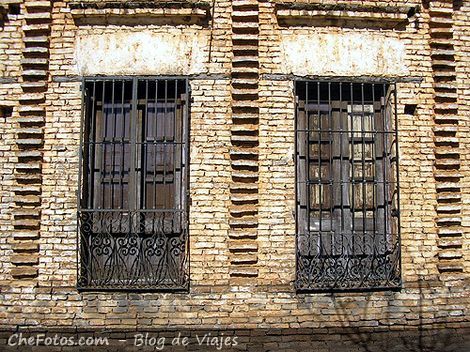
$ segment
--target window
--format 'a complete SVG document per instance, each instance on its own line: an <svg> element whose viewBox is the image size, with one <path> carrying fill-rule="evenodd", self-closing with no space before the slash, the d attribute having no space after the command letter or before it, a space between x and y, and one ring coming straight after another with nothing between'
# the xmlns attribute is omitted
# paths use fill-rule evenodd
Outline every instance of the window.
<svg viewBox="0 0 470 352"><path fill-rule="evenodd" d="M296 83L296 164L297 276L296 283L297 289L309 291L394 288L400 286L399 209L397 140L395 103L396 99L394 85L373 83L321 82L309 81Z"/></svg>
<svg viewBox="0 0 470 352"><path fill-rule="evenodd" d="M188 176L188 106L187 101L188 81L180 79L127 79L85 79L83 83L83 94L84 98L82 131L80 192L78 217L79 221L79 289L187 289L188 281L187 190Z"/></svg>

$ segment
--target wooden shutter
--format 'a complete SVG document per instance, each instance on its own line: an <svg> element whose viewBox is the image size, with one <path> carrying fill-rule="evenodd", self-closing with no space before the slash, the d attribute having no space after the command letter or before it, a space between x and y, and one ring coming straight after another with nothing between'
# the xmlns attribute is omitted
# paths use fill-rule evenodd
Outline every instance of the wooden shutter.
<svg viewBox="0 0 470 352"><path fill-rule="evenodd" d="M385 249L388 253L393 250L394 244L397 240L396 236L399 234L396 214L398 205L397 202L397 193L398 189L395 176L398 161L396 153L396 145L397 141L394 134L390 133L396 129L394 117L395 105L395 86L391 84L388 88L384 103L385 132L389 132L384 134L385 164L384 163L386 181L385 186L385 221Z"/></svg>
<svg viewBox="0 0 470 352"><path fill-rule="evenodd" d="M333 209L334 228L333 243L333 255L349 254L352 246L352 236L351 232L352 216L350 206L349 187L350 177L350 170L348 158L349 156L349 137L348 132L349 128L348 119L347 102L336 101L332 101L332 116L333 132L333 149L333 173L332 177L334 186Z"/></svg>
<svg viewBox="0 0 470 352"><path fill-rule="evenodd" d="M308 140L307 123L307 118L304 101L298 101L297 107L296 126L296 140L297 158L296 162L297 168L297 221L298 243L298 249L304 256L311 256L316 254L316 248L312 248L309 242L310 241L309 232L310 234L308 214L309 202L307 181L307 171L309 166L307 159Z"/></svg>
<svg viewBox="0 0 470 352"><path fill-rule="evenodd" d="M173 225L173 232L177 234L181 233L185 220L184 214L186 207L186 156L187 130L187 108L186 94L184 94L175 102L175 109L174 138L175 144L173 148L174 176L174 198L173 202L175 211Z"/></svg>

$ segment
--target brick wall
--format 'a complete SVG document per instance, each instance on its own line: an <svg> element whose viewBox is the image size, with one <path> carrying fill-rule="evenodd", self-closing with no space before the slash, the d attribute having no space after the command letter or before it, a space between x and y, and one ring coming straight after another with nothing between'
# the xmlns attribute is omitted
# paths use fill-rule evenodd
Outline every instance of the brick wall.
<svg viewBox="0 0 470 352"><path fill-rule="evenodd" d="M76 196L78 176L78 149L80 137L81 95L75 55L75 39L78 35L95 34L120 30L114 25L76 25L66 2L54 1L52 9L52 24L50 38L50 55L42 166L41 217L38 276L27 279L15 279L9 274L14 232L12 225L13 192L18 105L14 106L13 115L2 119L0 144L1 165L0 254L0 326L8 328L26 325L41 327L107 327L125 329L176 326L228 327L329 328L348 326L402 329L417 326L458 327L470 325L468 284L470 207L468 155L470 102L469 37L470 2L466 1L453 15L459 112L458 130L461 155L463 273L442 274L438 270L438 238L436 222L436 186L434 172L433 76L429 43L429 13L424 7L414 22L401 31L381 30L381 34L405 42L407 66L411 75L421 80L398 83L398 106L400 157L403 288L400 292L385 292L318 294L296 294L293 284L295 276L295 248L294 108L293 83L291 79L272 78L284 70L280 46L283 37L295 34L374 32L378 29L358 29L335 27L280 27L277 21L273 1L255 1L259 7L259 120L257 234L257 276L233 279L230 275L229 221L231 170L230 158L231 136L231 1L217 1L212 31L195 24L189 26L192 31L203 31L212 38L210 61L205 66L206 73L191 78L191 114L190 219L191 287L189 293L79 293L76 289ZM18 104L21 42L18 29L23 20L20 14L6 22L0 30L0 48L9 47L1 53L0 103ZM130 26L131 31L147 30L156 34L170 30L168 25ZM353 1L363 5L397 5L397 2ZM417 104L416 115L404 114L404 104ZM418 2L401 1L400 5L412 6Z"/></svg>

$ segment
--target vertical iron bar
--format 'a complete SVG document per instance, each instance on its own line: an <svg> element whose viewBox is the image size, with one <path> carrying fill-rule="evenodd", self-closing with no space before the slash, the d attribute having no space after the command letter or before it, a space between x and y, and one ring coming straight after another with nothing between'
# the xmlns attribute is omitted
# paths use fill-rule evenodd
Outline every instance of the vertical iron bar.
<svg viewBox="0 0 470 352"><path fill-rule="evenodd" d="M350 124L348 120L348 126L349 124L351 129L350 133L351 135L351 140L349 143L350 152L351 156L351 168L350 179L352 184L350 188L351 204L351 217L352 225L351 246L352 254L355 254L355 217L356 213L355 208L355 188L356 184L354 178L354 157L355 147L354 142L355 144L354 135L354 94L353 90L354 88L353 83L350 83L351 114L347 117L350 122Z"/></svg>
<svg viewBox="0 0 470 352"><path fill-rule="evenodd" d="M95 197L100 196L95 194L95 183L96 153L96 149L103 146L97 146L96 127L96 107L97 103L96 98L96 81L93 81L93 90L92 107L92 111L91 115L86 117L91 125L91 130L87 138L89 154L87 162L87 168L90 176L88 178L89 180L87 192L87 201L88 209L95 207ZM85 239L88 249L90 248L91 236L86 236L89 237ZM88 265L91 273L91 266L92 261L88 257L87 259L89 260ZM91 279L91 277L87 277L88 283ZM93 218L93 215L86 214ZM101 179L97 181L101 183Z"/></svg>
<svg viewBox="0 0 470 352"><path fill-rule="evenodd" d="M376 253L376 247L375 238L377 234L377 219L376 219L378 212L378 198L377 191L378 193L377 184L376 168L377 162L377 143L378 135L377 137L376 114L375 86L374 82L372 85L372 96L373 114L371 120L371 124L372 128L371 131L371 135L373 135L373 140L372 144L373 146L373 150L371 155L373 166L372 164L371 170L373 170L372 181L372 190L373 194L372 196L373 202L372 207L373 229L373 238L372 240L373 244L373 248L374 256Z"/></svg>
<svg viewBox="0 0 470 352"><path fill-rule="evenodd" d="M157 153L158 131L158 84L159 82L157 78L155 81L156 88L155 93L155 106L154 127L155 133L154 131L153 146L153 157L154 161L153 166L154 170L153 171L153 209L156 209L157 199L157 181L156 183L157 177Z"/></svg>
<svg viewBox="0 0 470 352"><path fill-rule="evenodd" d="M146 89L145 96L145 114L142 118L142 132L141 143L142 143L140 148L142 152L141 159L141 208L147 209L147 167L148 139L148 120L149 122L148 110L149 80L145 80Z"/></svg>
<svg viewBox="0 0 470 352"><path fill-rule="evenodd" d="M318 191L319 222L320 242L320 251L321 255L325 248L325 244L323 242L324 233L323 232L323 221L322 217L323 215L322 211L323 207L323 189L322 164L322 132L323 134L322 125L322 119L320 103L320 83L318 80L316 87L317 93L317 109L318 127L317 131L318 135L318 142L317 140L318 148L317 154L318 156L317 160L318 162L318 178L316 182L317 183Z"/></svg>
<svg viewBox="0 0 470 352"><path fill-rule="evenodd" d="M333 144L334 132L332 132L335 125L332 119L333 115L332 114L331 86L331 82L328 82L328 127L329 125L328 148L329 168L328 183L330 198L330 215L330 236L329 234L331 253L332 255L336 254L335 247L336 249L336 226L333 225L334 211L334 197L335 191L334 189L337 185L334 184L333 170Z"/></svg>
<svg viewBox="0 0 470 352"><path fill-rule="evenodd" d="M120 209L124 209L124 185L123 181L125 173L125 161L126 143L125 139L126 133L126 115L124 103L125 97L125 80L122 80L121 99L121 109L122 121L121 126L122 126L121 149L121 159L120 163L121 167L119 179L120 198Z"/></svg>
<svg viewBox="0 0 470 352"><path fill-rule="evenodd" d="M178 114L178 80L175 80L174 104L173 124L172 141L173 139L172 146L172 158L173 168L172 183L173 195L173 199L170 204L173 203L172 207L174 212L177 209L176 196L178 192L176 188L177 187L176 182L176 159L177 147L178 145L176 139L176 127L177 129L176 122L177 124L176 114ZM173 227L175 223L175 219L173 219Z"/></svg>
<svg viewBox="0 0 470 352"><path fill-rule="evenodd" d="M189 288L190 283L189 279L190 271L190 267L189 263L190 259L190 241L188 240L189 226L189 219L187 218L189 215L189 200L190 172L189 138L190 130L190 88L188 79L186 79L186 90L185 92L187 100L185 105L185 109L186 115L181 119L185 127L183 128L184 132L184 137L185 159L184 161L186 177L185 178L185 207L184 211L185 219L184 240L186 243L185 247L186 251L185 256L186 262L184 270L187 270L187 274L184 278L187 280L186 284Z"/></svg>
<svg viewBox="0 0 470 352"><path fill-rule="evenodd" d="M131 152L130 161L130 172L129 185L128 189L129 193L128 200L129 198L129 210L134 211L136 210L136 150L136 124L137 118L138 82L137 78L133 78L132 83L132 98L130 122L130 154Z"/></svg>
<svg viewBox="0 0 470 352"><path fill-rule="evenodd" d="M102 165L100 165L100 171L101 177L100 181L101 201L100 208L106 209L105 198L105 194L106 172L106 168L107 154L106 156L107 149L107 145L106 140L108 123L107 125L107 117L105 113L105 90L106 80L103 80L102 95L102 102L101 106L102 112L101 117L102 115L103 126L102 131L103 137L101 142L102 144Z"/></svg>
<svg viewBox="0 0 470 352"><path fill-rule="evenodd" d="M309 83L307 80L305 83L306 96L305 103L306 109L305 113L307 133L306 144L306 161L305 165L306 169L306 177L305 184L307 192L307 205L306 203L307 209L307 231L306 235L308 246L309 253L311 246L311 202L310 165L310 138L311 132L310 125L311 127L310 121L309 108L308 110L309 102Z"/></svg>
<svg viewBox="0 0 470 352"><path fill-rule="evenodd" d="M95 178L94 180L95 170L95 165L96 141L95 131L96 129L96 113L95 109L96 105L96 81L93 81L92 111L90 116L85 117L90 120L87 122L91 124L91 129L89 133L86 137L88 146L89 154L87 162L87 168L89 173L88 180L89 178L87 193L87 205L88 209L93 208L95 195L94 192L94 186Z"/></svg>
<svg viewBox="0 0 470 352"><path fill-rule="evenodd" d="M186 125L184 120L187 115L186 111L187 111L190 99L189 100L188 82L187 80L183 83L185 84L184 91L184 96L185 100L181 99L181 113L182 115L179 121L180 125L177 125L177 129L181 129L181 133L178 133L179 139L175 141L178 143L178 152L179 156L178 157L180 161L178 163L180 168L178 172L180 173L179 184L174 187L179 187L180 193L180 197L179 201L180 203L176 205L178 210L185 210L187 194L186 195L187 190L184 184L186 178L183 172L186 170L184 156L185 156L184 147L185 149L184 131L183 129ZM179 221L183 221L185 217L181 216ZM182 223L180 228L184 228L184 223ZM175 129L175 140L177 134Z"/></svg>
<svg viewBox="0 0 470 352"><path fill-rule="evenodd" d="M180 206L183 210L188 204L189 192L189 166L183 158L186 154L185 152L186 144L189 144L189 138L187 141L185 138L185 133L180 134L182 144L181 145L181 149L182 161L180 165L181 169L180 171L182 175L180 178L180 187L182 187L182 195L181 199L184 203L184 206ZM184 107L184 112L187 114L182 116L180 129L181 127L183 131L183 127L189 124L189 115L190 103L191 100L190 95L189 82L186 78L185 83L185 99L186 99ZM183 177L183 171L188 172L188 177ZM186 116L188 119L186 122Z"/></svg>
<svg viewBox="0 0 470 352"><path fill-rule="evenodd" d="M338 185L340 188L340 200L341 232L340 236L341 240L341 255L344 254L344 248L345 232L349 230L345 228L345 222L344 215L345 217L344 204L344 199L343 194L344 190L343 167L344 160L343 149L343 137L344 139L343 130L344 125L343 112L343 103L342 82L339 82L339 98L340 102L339 109L340 109L339 114L340 119L339 123L340 131L340 144L339 159L340 177L339 175L340 184ZM346 123L348 122L346 117ZM347 110L346 113L347 116ZM347 132L347 126L346 129Z"/></svg>
<svg viewBox="0 0 470 352"><path fill-rule="evenodd" d="M77 203L77 210L81 210L82 206L81 202L82 194L82 169L83 165L82 164L85 145L84 147L84 125L86 122L85 111L87 111L88 104L87 95L88 89L85 84L85 80L83 78L82 80L81 86L82 90L82 102L81 113L80 130L79 153L78 157L79 157L78 163L79 167L78 174L78 180Z"/></svg>
<svg viewBox="0 0 470 352"><path fill-rule="evenodd" d="M394 82L394 97L395 101L394 112L394 118L395 124L394 129L395 135L396 169L396 181L397 203L396 205L397 209L397 240L396 238L397 243L392 244L397 247L397 254L399 258L398 263L398 270L400 277L400 283L401 281L402 260L401 255L401 225L400 202L400 191L399 184L400 186L399 163L399 148L398 121L398 117L397 110L398 112L397 101L397 84L398 83Z"/></svg>
<svg viewBox="0 0 470 352"><path fill-rule="evenodd" d="M111 149L112 150L111 157L111 173L109 178L111 199L110 202L110 208L113 209L115 208L115 189L114 185L115 165L116 156L117 130L117 117L115 113L115 81L113 78L112 82L111 93L111 114L112 118Z"/></svg>
<svg viewBox="0 0 470 352"><path fill-rule="evenodd" d="M387 253L387 226L388 208L387 203L388 203L387 180L387 175L386 170L389 162L387 152L387 148L388 130L386 121L387 115L386 111L387 107L387 89L386 84L383 84L383 93L384 101L382 109L382 120L383 128L382 135L384 147L382 155L383 160L382 164L383 172L383 182L384 202L383 207L384 205L384 214L383 218L384 224L384 253Z"/></svg>
<svg viewBox="0 0 470 352"><path fill-rule="evenodd" d="M365 165L365 160L366 156L365 151L366 151L365 146L366 141L365 138L365 118L364 113L365 115L364 100L364 83L361 83L361 102L362 106L361 123L361 131L362 147L361 145L362 153L362 199L362 206L363 220L362 218L363 226L362 236L363 244L363 254L365 254L366 248L366 239L367 235L366 226L366 207L367 199L366 188Z"/></svg>
<svg viewBox="0 0 470 352"><path fill-rule="evenodd" d="M166 195L166 186L167 166L167 158L166 154L167 148L167 130L166 121L168 113L168 80L165 79L165 85L164 90L165 88L164 97L165 95L164 107L163 130L163 142L162 147L163 157L162 161L163 171L163 186L164 194ZM164 206L164 208L167 209L168 197L166 196L163 198ZM163 215L165 219L165 214L163 214Z"/></svg>
<svg viewBox="0 0 470 352"><path fill-rule="evenodd" d="M299 184L298 166L299 162L298 140L299 136L298 135L299 103L299 98L297 94L297 86L298 82L294 80L294 87L293 85L295 104L295 114L294 133L295 139L294 148L294 152L296 164L295 171L295 199L296 203L295 210L295 247L295 268L296 278L300 277L299 276L299 267L298 263L299 259L299 239L298 241L299 233L299 193L298 195L300 185Z"/></svg>

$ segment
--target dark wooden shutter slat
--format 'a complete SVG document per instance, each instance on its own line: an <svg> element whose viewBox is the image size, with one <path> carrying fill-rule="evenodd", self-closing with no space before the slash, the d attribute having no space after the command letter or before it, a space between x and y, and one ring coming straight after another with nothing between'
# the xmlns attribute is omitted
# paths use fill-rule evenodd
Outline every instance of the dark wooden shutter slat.
<svg viewBox="0 0 470 352"><path fill-rule="evenodd" d="M309 241L311 241L310 229L308 227L308 212L309 206L308 202L307 179L308 172L307 153L308 144L307 131L307 118L304 101L299 101L297 111L297 131L296 135L297 161L297 217L298 239L298 249L302 255L314 255Z"/></svg>
<svg viewBox="0 0 470 352"><path fill-rule="evenodd" d="M333 138L334 150L333 171L334 193L334 207L333 216L335 221L334 232L334 254L338 255L344 253L344 247L348 248L351 241L351 235L349 234L351 226L351 212L349 208L349 175L350 171L348 159L349 153L349 149L348 132L341 133L335 132ZM347 102L332 101L332 109L333 131L348 131L348 123Z"/></svg>
<svg viewBox="0 0 470 352"><path fill-rule="evenodd" d="M298 201L298 205L299 233L302 234L307 234L309 230L307 228L307 208L308 204L307 193L307 169L308 165L306 160L307 156L307 134L306 113L304 109L305 103L300 101L298 106L297 127L298 130L297 135L297 170L298 178L297 183Z"/></svg>
<svg viewBox="0 0 470 352"><path fill-rule="evenodd" d="M385 141L384 146L386 154L386 161L384 165L386 169L386 196L385 203L386 201L385 217L386 221L385 226L386 236L385 240L386 244L386 250L391 252L395 238L392 237L394 233L392 227L393 216L392 215L392 204L394 185L395 179L393 155L395 150L393 141L394 137L392 133L385 133L384 136ZM393 115L394 108L395 103L394 86L390 85L387 92L384 109L386 132L392 132L392 124L394 120Z"/></svg>
<svg viewBox="0 0 470 352"><path fill-rule="evenodd" d="M377 183L376 190L376 212L375 216L376 238L376 246L379 251L384 250L384 247L380 248L379 242L381 237L385 237L385 187L384 183L385 179L384 176L385 158L384 139L386 136L384 133L384 113L380 102L376 102L374 105L374 120L377 132L378 132L375 143L375 179Z"/></svg>
<svg viewBox="0 0 470 352"><path fill-rule="evenodd" d="M178 99L176 102L174 129L173 133L175 144L173 147L173 167L174 171L173 180L174 193L173 198L174 209L177 211L174 215L174 233L181 233L183 226L184 226L182 217L180 211L184 209L183 199L184 199L183 179L183 173L182 160L183 154L181 149L184 145L180 144L183 140L183 123L182 123L184 112L184 106L185 108L184 100Z"/></svg>
<svg viewBox="0 0 470 352"><path fill-rule="evenodd" d="M96 209L104 206L104 200L102 197L102 190L103 184L102 177L104 172L103 161L103 155L105 152L105 148L102 142L103 136L104 126L104 115L103 110L97 109L93 118L95 119L95 136L93 136L94 150L94 158L93 163L90 171L94 173L94 177L93 190L93 203L92 207Z"/></svg>

